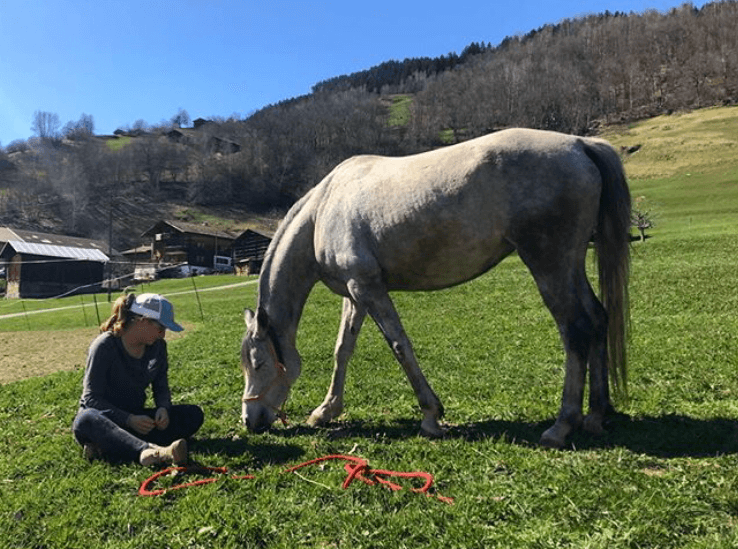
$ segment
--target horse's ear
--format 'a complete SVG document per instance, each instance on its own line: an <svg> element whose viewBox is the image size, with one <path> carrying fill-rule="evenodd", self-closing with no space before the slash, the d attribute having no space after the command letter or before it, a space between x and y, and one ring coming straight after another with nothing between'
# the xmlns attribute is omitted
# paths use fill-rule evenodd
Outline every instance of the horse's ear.
<svg viewBox="0 0 738 549"><path fill-rule="evenodd" d="M263 338L267 336L269 325L269 319L267 313L263 307L258 307L256 317L257 328L255 333L258 338Z"/></svg>
<svg viewBox="0 0 738 549"><path fill-rule="evenodd" d="M269 322L267 314L263 308L259 307L256 313L249 309L244 309L244 319L247 329L252 332L254 337L257 339L262 339L267 336Z"/></svg>

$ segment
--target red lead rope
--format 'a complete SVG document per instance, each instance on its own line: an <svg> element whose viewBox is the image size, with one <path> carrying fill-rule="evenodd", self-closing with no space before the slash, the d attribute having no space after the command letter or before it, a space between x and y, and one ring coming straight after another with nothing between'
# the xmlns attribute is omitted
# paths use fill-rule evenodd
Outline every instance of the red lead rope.
<svg viewBox="0 0 738 549"><path fill-rule="evenodd" d="M204 474L210 472L214 472L223 474L227 473L227 468L223 467L212 467L199 466L195 467L172 467L159 471L144 481L139 488L138 495L143 496L154 496L161 495L169 491L212 483L221 479L216 477L207 478L180 484L168 488L154 489L150 488L160 477L175 473L190 474ZM256 477L250 475L232 476L231 479L252 479Z"/></svg>
<svg viewBox="0 0 738 549"><path fill-rule="evenodd" d="M285 473L290 473L305 467L326 461L337 460L347 461L344 467L348 475L341 486L345 490L354 480L358 480L368 485L382 484L394 491L402 490L402 486L389 480L388 477L392 477L408 479L419 478L426 480L422 488L412 488L413 492L423 493L429 497L435 497L446 504L453 504L453 498L429 493L433 483L433 476L425 472L401 472L369 468L367 461L359 457L343 455L330 455L302 463L286 470ZM152 485L161 477L173 473L200 473L215 472L223 474L227 474L227 467L170 467L154 474L143 482L138 492L139 496L153 496L160 495L173 490L212 483L221 479L223 477L213 477L176 485L169 488L159 489L151 489ZM254 479L254 475L230 476L234 480Z"/></svg>

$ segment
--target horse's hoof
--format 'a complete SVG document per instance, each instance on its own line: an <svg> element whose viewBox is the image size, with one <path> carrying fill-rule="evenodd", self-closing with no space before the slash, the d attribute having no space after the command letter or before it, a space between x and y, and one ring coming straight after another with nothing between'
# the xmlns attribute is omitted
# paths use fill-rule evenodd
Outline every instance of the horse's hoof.
<svg viewBox="0 0 738 549"><path fill-rule="evenodd" d="M426 437L433 439L443 438L445 435L445 430L441 427L440 427L436 421L423 421L421 424L421 434Z"/></svg>
<svg viewBox="0 0 738 549"><path fill-rule="evenodd" d="M564 447L564 443L560 440L548 437L547 438L544 434L539 441L539 445L542 447L552 449L559 450Z"/></svg>
<svg viewBox="0 0 738 549"><path fill-rule="evenodd" d="M328 414L321 410L315 410L309 417L306 422L309 426L314 427L320 427L325 426L329 424L333 418L330 414Z"/></svg>
<svg viewBox="0 0 738 549"><path fill-rule="evenodd" d="M324 403L313 410L313 411L307 421L307 424L312 427L319 427L327 425L335 418L342 414L343 408L342 404L338 403L328 404Z"/></svg>
<svg viewBox="0 0 738 549"><path fill-rule="evenodd" d="M320 427L324 425L326 423L320 416L313 413L309 417L306 421L307 425L311 427Z"/></svg>
<svg viewBox="0 0 738 549"><path fill-rule="evenodd" d="M583 425L583 429L587 432L595 436L600 436L604 434L605 430L602 423L602 417L598 415L589 414L584 418Z"/></svg>
<svg viewBox="0 0 738 549"><path fill-rule="evenodd" d="M554 430L554 426L545 431L542 435L539 441L539 445L546 448L557 449L562 449L565 444L565 437L560 437L562 436L556 434Z"/></svg>

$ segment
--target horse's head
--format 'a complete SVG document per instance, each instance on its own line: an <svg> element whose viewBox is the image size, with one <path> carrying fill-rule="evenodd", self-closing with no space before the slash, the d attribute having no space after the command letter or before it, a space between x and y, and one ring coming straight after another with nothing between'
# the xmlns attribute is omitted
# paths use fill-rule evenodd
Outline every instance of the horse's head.
<svg viewBox="0 0 738 549"><path fill-rule="evenodd" d="M259 307L257 315L247 309L245 313L246 332L242 340L241 353L241 364L244 374L245 386L242 401L242 422L251 431L259 433L267 430L277 417L284 421L284 415L280 408L287 399L291 383L285 366L278 350L279 344L269 330L269 321L265 311Z"/></svg>

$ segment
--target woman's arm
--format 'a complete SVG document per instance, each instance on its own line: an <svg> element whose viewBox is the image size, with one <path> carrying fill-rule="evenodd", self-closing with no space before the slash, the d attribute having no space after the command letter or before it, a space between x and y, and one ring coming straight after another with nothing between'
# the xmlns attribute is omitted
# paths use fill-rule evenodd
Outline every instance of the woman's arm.
<svg viewBox="0 0 738 549"><path fill-rule="evenodd" d="M112 420L120 426L126 426L130 413L112 403L107 396L113 388L109 387L110 370L114 368L122 368L121 359L110 336L104 334L93 341L89 349L85 373L83 381L83 389L80 403L82 407L110 411Z"/></svg>
<svg viewBox="0 0 738 549"><path fill-rule="evenodd" d="M170 408L172 404L171 397L171 392L168 381L168 352L165 340L161 340L156 344L157 348L157 366L151 383L154 402L157 408Z"/></svg>

